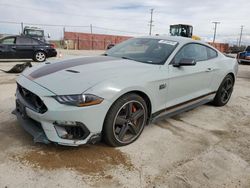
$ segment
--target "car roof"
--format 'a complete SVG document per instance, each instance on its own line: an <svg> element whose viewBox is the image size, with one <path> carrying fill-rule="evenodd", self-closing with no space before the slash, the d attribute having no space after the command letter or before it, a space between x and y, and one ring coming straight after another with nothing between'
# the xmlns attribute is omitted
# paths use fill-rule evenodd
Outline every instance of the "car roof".
<svg viewBox="0 0 250 188"><path fill-rule="evenodd" d="M9 35L2 38L16 37L28 38L35 39L29 36L23 35Z"/></svg>
<svg viewBox="0 0 250 188"><path fill-rule="evenodd" d="M158 35L156 36L148 36L136 37L139 38L148 38L164 40L174 41L177 42L182 46L189 43L196 43L204 45L213 49L218 52L221 52L215 48L207 43L207 42L200 40L195 40L191 38L179 36L162 35Z"/></svg>
<svg viewBox="0 0 250 188"><path fill-rule="evenodd" d="M184 44L193 42L203 44L208 45L208 44L200 40L195 40L187 37L175 36L163 35L159 35L157 36L147 36L137 37L140 38L148 38L157 39L168 40L178 42L180 44Z"/></svg>

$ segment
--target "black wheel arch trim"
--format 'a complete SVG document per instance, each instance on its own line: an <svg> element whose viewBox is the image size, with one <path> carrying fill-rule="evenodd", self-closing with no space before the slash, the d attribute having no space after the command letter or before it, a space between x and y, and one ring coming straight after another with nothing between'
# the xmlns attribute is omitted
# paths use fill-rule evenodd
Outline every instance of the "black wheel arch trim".
<svg viewBox="0 0 250 188"><path fill-rule="evenodd" d="M147 106L148 115L146 124L148 124L150 122L150 118L152 114L151 115L152 111L152 103L150 98L145 92L138 90L133 90L126 92L121 95L114 100L114 101L109 108L105 116L105 120L106 118L108 114L108 113L112 107L114 103L122 97L129 94L136 94L141 97L142 97L145 102ZM103 125L104 127L104 122ZM103 131L103 126L102 129Z"/></svg>

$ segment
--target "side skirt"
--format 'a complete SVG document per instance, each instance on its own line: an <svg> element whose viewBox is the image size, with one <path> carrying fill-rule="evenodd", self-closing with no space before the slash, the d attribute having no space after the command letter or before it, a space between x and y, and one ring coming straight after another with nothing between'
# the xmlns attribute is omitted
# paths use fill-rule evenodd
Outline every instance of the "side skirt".
<svg viewBox="0 0 250 188"><path fill-rule="evenodd" d="M197 107L210 102L212 101L214 97L216 92L213 92L206 95L191 100L172 107L169 107L165 109L155 113L151 115L150 121L148 122L153 123L157 121L171 117L184 112L187 111L191 110Z"/></svg>

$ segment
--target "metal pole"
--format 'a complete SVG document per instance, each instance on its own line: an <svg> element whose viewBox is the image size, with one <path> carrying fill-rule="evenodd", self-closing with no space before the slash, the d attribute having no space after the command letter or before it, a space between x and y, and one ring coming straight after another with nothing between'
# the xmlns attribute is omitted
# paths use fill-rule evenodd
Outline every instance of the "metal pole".
<svg viewBox="0 0 250 188"><path fill-rule="evenodd" d="M90 24L90 29L92 35L93 33L93 28L92 24Z"/></svg>
<svg viewBox="0 0 250 188"><path fill-rule="evenodd" d="M66 41L65 40L65 27L63 27L63 31L62 42L61 44L63 45L66 44L66 48L68 51L68 45Z"/></svg>
<svg viewBox="0 0 250 188"><path fill-rule="evenodd" d="M220 24L220 22L211 22L215 24L214 32L213 43L215 43L216 34L217 30L217 24Z"/></svg>
<svg viewBox="0 0 250 188"><path fill-rule="evenodd" d="M91 38L91 50L93 50L93 28L92 24L90 24Z"/></svg>
<svg viewBox="0 0 250 188"><path fill-rule="evenodd" d="M21 33L23 34L24 29L23 26L23 22L21 22Z"/></svg>
<svg viewBox="0 0 250 188"><path fill-rule="evenodd" d="M242 35L244 26L242 24L241 29L239 41L239 48L241 45Z"/></svg>
<svg viewBox="0 0 250 188"><path fill-rule="evenodd" d="M152 33L153 21L153 13L154 9L151 9L151 14L150 12L151 15L149 23L150 25L149 35L153 34Z"/></svg>
<svg viewBox="0 0 250 188"><path fill-rule="evenodd" d="M80 43L79 35L77 36L78 38L78 51L79 49L79 45L80 47L79 41Z"/></svg>
<svg viewBox="0 0 250 188"><path fill-rule="evenodd" d="M65 37L65 30L66 30L64 26L63 28L63 40Z"/></svg>

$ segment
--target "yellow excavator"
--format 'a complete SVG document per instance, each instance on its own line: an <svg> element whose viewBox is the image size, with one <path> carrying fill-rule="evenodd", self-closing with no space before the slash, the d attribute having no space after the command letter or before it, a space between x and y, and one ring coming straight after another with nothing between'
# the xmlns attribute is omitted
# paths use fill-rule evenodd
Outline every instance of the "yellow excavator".
<svg viewBox="0 0 250 188"><path fill-rule="evenodd" d="M201 38L197 36L193 35L193 26L185 24L173 24L175 25L170 25L170 35L173 36L179 36L191 38L195 40L201 40Z"/></svg>

